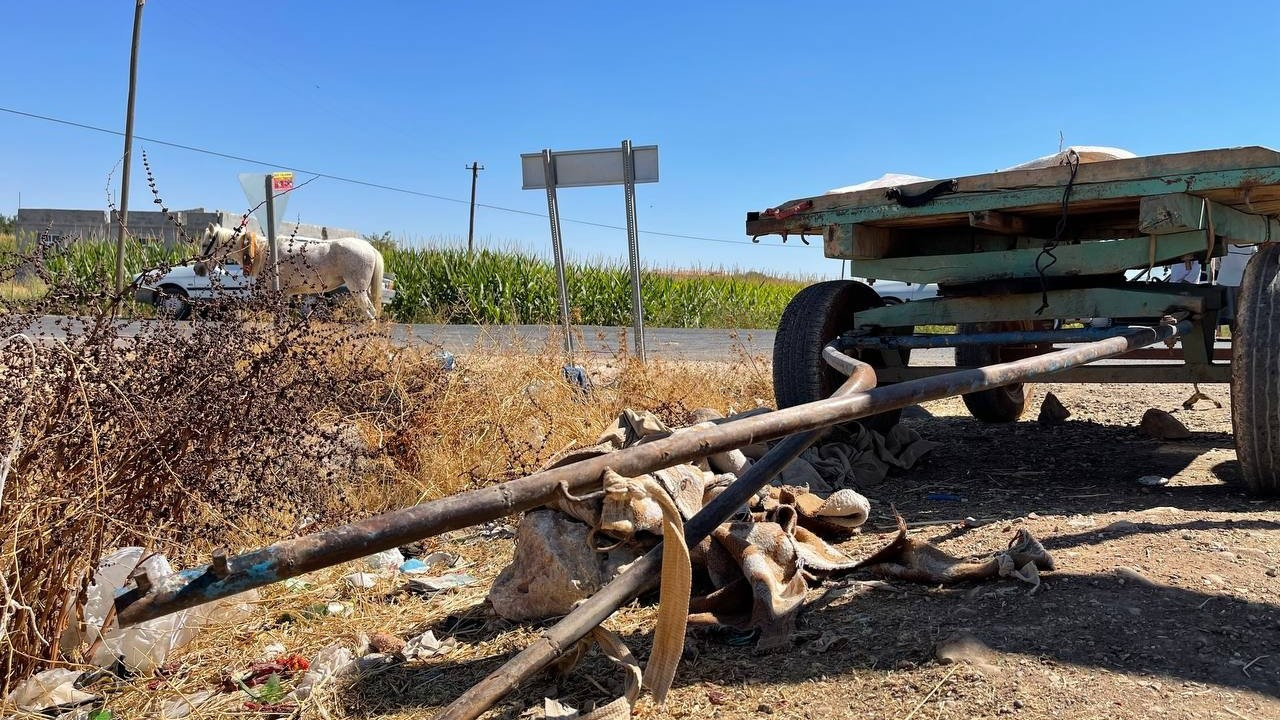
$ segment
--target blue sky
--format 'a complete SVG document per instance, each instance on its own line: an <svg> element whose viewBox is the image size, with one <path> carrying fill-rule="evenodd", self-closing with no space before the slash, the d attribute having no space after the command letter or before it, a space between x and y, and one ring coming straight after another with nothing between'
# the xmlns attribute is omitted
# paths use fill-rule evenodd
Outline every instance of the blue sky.
<svg viewBox="0 0 1280 720"><path fill-rule="evenodd" d="M1256 144L1280 147L1280 4L1265 2L710 3L508 2L200 2L151 0L145 6L135 132L142 136L464 200L469 194L469 162L481 162L480 202L544 214L544 194L520 189L519 154L541 150L615 146L624 138L661 147L661 182L637 188L640 229L744 242L744 213L892 172L944 177L994 170L1058 150L1060 131L1068 144L1116 145L1143 154ZM123 128L133 2L126 0L5 3L0 106L118 130ZM108 179L122 152L121 138L0 112L0 213L24 207L105 208ZM466 238L467 205L320 179L291 197L288 218L425 240ZM721 243L641 234L641 254L649 265L724 266L833 276L840 268L812 247ZM134 151L147 150L169 207L245 208L235 174L263 168L137 140ZM476 235L543 251L550 245L547 220L481 207ZM561 190L561 217L623 225L621 187ZM626 257L625 232L564 222L566 245L576 257ZM135 163L131 208L153 209L139 162Z"/></svg>

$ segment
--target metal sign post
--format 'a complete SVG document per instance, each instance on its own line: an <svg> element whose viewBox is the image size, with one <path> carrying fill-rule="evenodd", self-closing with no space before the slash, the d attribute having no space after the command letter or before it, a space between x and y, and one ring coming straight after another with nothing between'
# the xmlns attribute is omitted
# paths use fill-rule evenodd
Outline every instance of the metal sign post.
<svg viewBox="0 0 1280 720"><path fill-rule="evenodd" d="M566 285L564 279L564 264L556 194L556 187L623 185L626 210L629 259L632 283L632 311L636 353L642 362L646 361L637 223L635 209L635 183L658 182L658 148L654 145L634 147L625 139L619 148L553 152L545 149L540 153L521 154L523 189L546 189L553 247L559 285L562 322L566 333L566 347L572 355Z"/></svg>
<svg viewBox="0 0 1280 720"><path fill-rule="evenodd" d="M294 172L275 172L266 174L241 173L238 177L250 206L257 217L268 239L271 271L271 286L274 291L279 292L279 279L278 272L279 254L276 236L277 226L276 219L277 215L283 215L290 193L294 188Z"/></svg>
<svg viewBox="0 0 1280 720"><path fill-rule="evenodd" d="M574 351L573 339L568 310L568 297L556 190L556 175L553 155L549 149L543 149L542 156L554 261L555 262L561 320L564 333L565 348L572 363Z"/></svg>
<svg viewBox="0 0 1280 720"><path fill-rule="evenodd" d="M271 287L274 292L279 293L278 254L278 245L276 240L273 178L270 174L264 178L265 182L266 208L267 221L265 231L267 236L269 248Z"/></svg>
<svg viewBox="0 0 1280 720"><path fill-rule="evenodd" d="M626 209L626 220L632 288L633 327L637 354L643 364L647 359L645 346L638 235L635 206L635 173L633 149L630 140L623 140L621 144L624 170L624 198Z"/></svg>

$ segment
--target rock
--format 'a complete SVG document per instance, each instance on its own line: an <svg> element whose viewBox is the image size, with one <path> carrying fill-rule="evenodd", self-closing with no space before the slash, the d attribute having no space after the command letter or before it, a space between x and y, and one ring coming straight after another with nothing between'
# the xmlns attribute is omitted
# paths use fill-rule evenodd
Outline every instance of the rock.
<svg viewBox="0 0 1280 720"><path fill-rule="evenodd" d="M1038 419L1039 424L1043 426L1055 426L1063 424L1071 415L1070 411L1064 406L1054 393L1051 392L1046 394L1041 406Z"/></svg>
<svg viewBox="0 0 1280 720"><path fill-rule="evenodd" d="M380 631L373 634L370 638L369 645L376 652L386 654L396 654L402 652L406 645L406 641L396 636L389 633Z"/></svg>
<svg viewBox="0 0 1280 720"><path fill-rule="evenodd" d="M576 602L592 595L616 575L620 568L636 559L637 554L623 546L605 553L598 552L587 543L588 527L553 510L543 509L525 513L517 530L515 553L511 564L501 571L487 597L498 615L511 621L527 621L568 614Z"/></svg>
<svg viewBox="0 0 1280 720"><path fill-rule="evenodd" d="M1139 431L1151 438L1159 440L1176 440L1189 438L1192 434L1182 423L1167 412L1153 408L1144 413L1139 426Z"/></svg>
<svg viewBox="0 0 1280 720"><path fill-rule="evenodd" d="M1157 487L1167 485L1169 482L1169 478L1157 475L1146 475L1137 479L1138 484L1147 487Z"/></svg>
<svg viewBox="0 0 1280 720"><path fill-rule="evenodd" d="M989 647L974 635L965 631L957 631L936 645L934 654L939 663L945 665L963 662L967 663L986 674L992 674L998 670L993 663L993 653Z"/></svg>
<svg viewBox="0 0 1280 720"><path fill-rule="evenodd" d="M771 704L765 703L760 703L757 708L757 712L764 714L774 714L775 710Z"/></svg>
<svg viewBox="0 0 1280 720"><path fill-rule="evenodd" d="M1264 551L1258 548L1237 546L1230 549L1239 556L1244 557L1269 565L1272 563L1270 556Z"/></svg>
<svg viewBox="0 0 1280 720"><path fill-rule="evenodd" d="M1117 577L1125 581L1147 586L1154 587L1159 584L1134 568L1126 566L1117 566L1114 571Z"/></svg>

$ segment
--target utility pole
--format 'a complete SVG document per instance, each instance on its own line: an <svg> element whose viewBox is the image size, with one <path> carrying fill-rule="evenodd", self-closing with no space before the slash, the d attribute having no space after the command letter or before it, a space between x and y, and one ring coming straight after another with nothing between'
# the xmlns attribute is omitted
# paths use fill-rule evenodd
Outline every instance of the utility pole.
<svg viewBox="0 0 1280 720"><path fill-rule="evenodd" d="M125 129L125 136L120 199L116 244L116 292L122 292L124 284L124 243L127 220L134 112L136 89L137 64L141 19L145 0L136 0L130 61L130 70Z"/></svg>
<svg viewBox="0 0 1280 720"><path fill-rule="evenodd" d="M470 207L470 216L468 236L468 250L469 254L474 252L474 228L476 201L476 191L478 171L486 169L483 166L473 161L473 164L464 168L472 171L472 177Z"/></svg>

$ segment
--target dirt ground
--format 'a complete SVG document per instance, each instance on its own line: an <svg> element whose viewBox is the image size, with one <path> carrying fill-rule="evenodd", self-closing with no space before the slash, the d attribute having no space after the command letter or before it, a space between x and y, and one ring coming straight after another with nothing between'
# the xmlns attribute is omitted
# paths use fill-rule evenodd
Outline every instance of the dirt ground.
<svg viewBox="0 0 1280 720"><path fill-rule="evenodd" d="M854 557L865 556L892 537L891 505L917 526L911 531L956 555L983 555L1004 547L1016 527L1027 527L1046 544L1058 564L1036 594L1009 580L944 588L894 582L892 589L868 589L859 573L815 588L790 653L754 655L750 638L722 632L692 631L666 711L642 704L637 716L828 718L966 718L1010 716L1068 718L1280 718L1280 504L1249 499L1241 490L1231 436L1227 386L1203 386L1225 406L1182 410L1191 386L1040 386L1035 387L1034 408L1051 389L1073 414L1066 424L1046 429L1033 420L992 426L971 421L959 399L933 402L909 413L905 422L941 445L915 470L863 490L874 502L867 531L840 547ZM514 627L491 619L475 589L476 604L426 625L471 647L464 657L404 666L361 680L334 700L351 717L420 717L434 711L524 646L538 628ZM595 654L566 677L538 676L497 707L491 717L516 717L551 695L577 707L612 699L620 686L620 671ZM472 559L483 586L510 556L510 542L473 539L448 545ZM1150 406L1170 411L1193 432L1188 440L1162 442L1144 438L1135 427ZM642 660L647 653L652 609L629 607L610 621ZM944 664L935 659L937 645L960 632L981 643L969 662ZM1150 489L1135 482L1144 474L1170 477L1169 485ZM966 516L991 523L968 529Z"/></svg>

